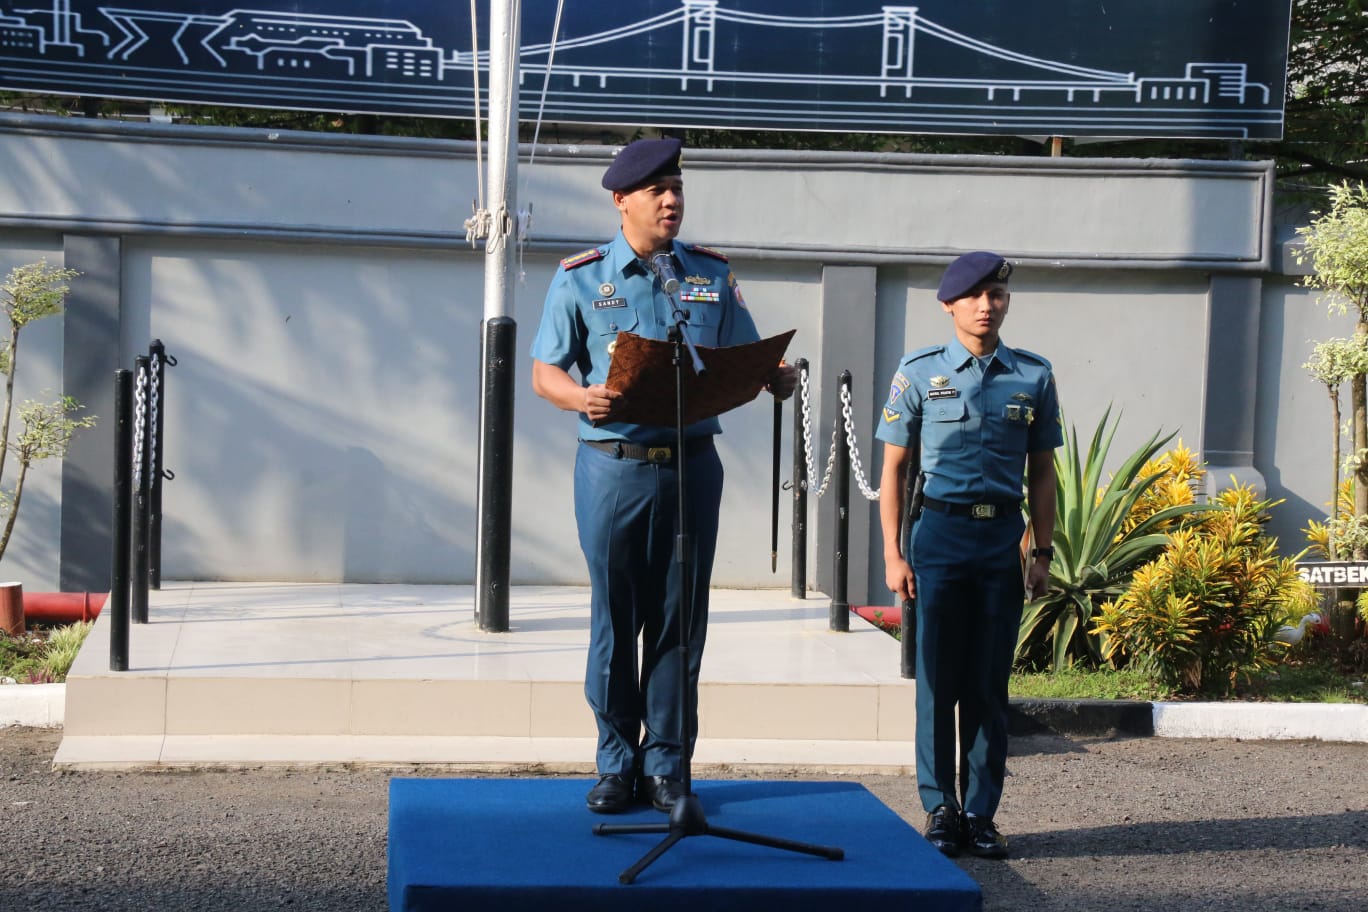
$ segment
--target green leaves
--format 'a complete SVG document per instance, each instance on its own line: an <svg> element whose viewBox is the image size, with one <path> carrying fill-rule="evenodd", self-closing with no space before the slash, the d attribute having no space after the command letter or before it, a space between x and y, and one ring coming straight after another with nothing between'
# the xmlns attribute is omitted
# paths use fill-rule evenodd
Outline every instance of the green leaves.
<svg viewBox="0 0 1368 912"><path fill-rule="evenodd" d="M43 259L35 263L18 266L12 270L0 286L0 304L15 329L21 329L33 321L60 313L64 299L69 291L69 282L78 275L78 271L51 266Z"/></svg>
<svg viewBox="0 0 1368 912"><path fill-rule="evenodd" d="M1324 292L1319 300L1335 313L1345 313L1350 305L1355 308L1360 324L1368 319L1368 185L1345 182L1330 188L1330 209L1315 216L1310 225L1298 228L1297 232L1303 239L1303 248L1293 253L1299 263L1311 262L1314 271L1303 280L1306 286Z"/></svg>
<svg viewBox="0 0 1368 912"><path fill-rule="evenodd" d="M1109 408L1096 427L1086 451L1080 451L1077 431L1066 426L1063 447L1055 454L1057 511L1053 542L1054 550L1049 593L1029 603L1023 613L1017 644L1017 662L1033 668L1047 661L1058 670L1077 660L1094 667L1104 659L1102 638L1091 630L1099 605L1122 594L1132 572L1166 546L1165 532L1184 523L1190 515L1209 509L1206 505L1190 502L1161 505L1137 522L1131 522L1143 497L1168 473L1150 462L1177 435L1156 433L1127 457L1105 487L1101 479L1119 421L1112 423Z"/></svg>

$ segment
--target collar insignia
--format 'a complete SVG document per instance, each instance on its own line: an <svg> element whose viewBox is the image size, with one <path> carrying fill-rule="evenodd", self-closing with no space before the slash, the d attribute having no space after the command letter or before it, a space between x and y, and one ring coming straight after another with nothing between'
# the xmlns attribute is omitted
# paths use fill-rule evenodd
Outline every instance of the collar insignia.
<svg viewBox="0 0 1368 912"><path fill-rule="evenodd" d="M947 376L937 376L930 379L930 385L934 388L940 388L945 387L949 384L950 380Z"/></svg>

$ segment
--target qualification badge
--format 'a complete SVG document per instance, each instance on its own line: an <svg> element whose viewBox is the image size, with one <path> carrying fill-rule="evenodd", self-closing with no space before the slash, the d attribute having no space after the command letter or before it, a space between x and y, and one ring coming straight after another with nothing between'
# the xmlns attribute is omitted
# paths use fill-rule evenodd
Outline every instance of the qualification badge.
<svg viewBox="0 0 1368 912"><path fill-rule="evenodd" d="M614 294L615 290L614 284L610 282L606 282L599 286L599 290L601 297L608 298Z"/></svg>
<svg viewBox="0 0 1368 912"><path fill-rule="evenodd" d="M936 388L942 388L948 386L950 381L948 377L944 376L931 377L930 382L931 387Z"/></svg>

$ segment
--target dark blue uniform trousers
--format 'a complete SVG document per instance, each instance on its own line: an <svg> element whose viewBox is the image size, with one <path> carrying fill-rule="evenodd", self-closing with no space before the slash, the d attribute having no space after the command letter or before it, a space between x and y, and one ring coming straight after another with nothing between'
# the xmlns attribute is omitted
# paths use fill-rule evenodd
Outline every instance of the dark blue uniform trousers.
<svg viewBox="0 0 1368 912"><path fill-rule="evenodd" d="M580 444L575 465L575 510L579 536L591 583L591 630L585 682L585 696L596 717L598 730L597 767L599 774L681 775L680 704L680 566L673 553L677 531L677 470L674 464L654 464L618 457ZM692 446L686 460L688 521L694 546L689 681L695 695L707 626L708 594L717 535L724 470L710 440ZM696 735L698 710L694 699L688 730ZM639 668L637 638L642 642Z"/></svg>
<svg viewBox="0 0 1368 912"><path fill-rule="evenodd" d="M916 764L919 793L927 812L942 804L991 819L1000 801L1006 768L1009 681L1023 605L1024 585L1019 548L1025 525L1018 509L994 520L955 516L925 509L913 530L911 549L917 596ZM958 710L959 748L956 752L956 706Z"/></svg>

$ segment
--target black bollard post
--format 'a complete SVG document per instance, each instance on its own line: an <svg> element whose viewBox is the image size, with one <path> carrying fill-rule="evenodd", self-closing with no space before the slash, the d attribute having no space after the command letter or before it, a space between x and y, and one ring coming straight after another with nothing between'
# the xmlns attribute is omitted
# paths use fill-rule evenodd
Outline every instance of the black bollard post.
<svg viewBox="0 0 1368 912"><path fill-rule="evenodd" d="M850 497L850 467L848 437L844 420L844 404L848 399L852 376L849 371L843 371L840 376L841 401L842 407L837 416L836 453L835 499L836 503L836 539L833 590L829 621L830 630L838 632L848 632L850 608L848 601L848 564Z"/></svg>
<svg viewBox="0 0 1368 912"><path fill-rule="evenodd" d="M807 479L804 434L805 419L803 405L800 398L794 405L793 428L793 490L791 584L791 597L799 599L806 599L807 515ZM808 380L808 360L800 358L795 361L795 366L800 375L800 392Z"/></svg>
<svg viewBox="0 0 1368 912"><path fill-rule="evenodd" d="M115 371L114 472L113 483L114 505L112 524L112 568L108 606L110 614L110 670L125 671L129 668L129 571L130 549L129 530L131 522L132 496L132 374L126 368Z"/></svg>
<svg viewBox="0 0 1368 912"><path fill-rule="evenodd" d="M149 356L151 360L150 429L150 444L148 464L149 486L149 508L148 575L150 587L156 590L161 588L162 491L163 484L165 367L176 363L174 358L166 354L165 347L160 339L154 339L149 347Z"/></svg>
<svg viewBox="0 0 1368 912"><path fill-rule="evenodd" d="M149 583L148 542L149 535L148 486L148 432L147 407L151 373L149 356L137 356L135 360L135 389L132 468L133 521L130 581L130 612L133 623L144 624L148 622L148 587Z"/></svg>
<svg viewBox="0 0 1368 912"><path fill-rule="evenodd" d="M486 322L484 341L485 359L481 408L481 430L478 557L477 616L480 629L487 632L507 632L509 628L509 592L513 463L514 378L516 323L511 317L496 317Z"/></svg>

